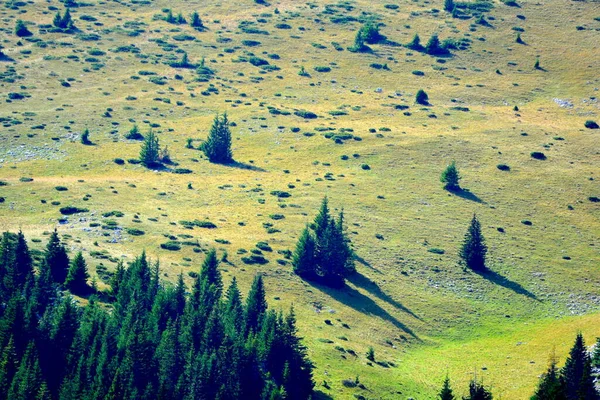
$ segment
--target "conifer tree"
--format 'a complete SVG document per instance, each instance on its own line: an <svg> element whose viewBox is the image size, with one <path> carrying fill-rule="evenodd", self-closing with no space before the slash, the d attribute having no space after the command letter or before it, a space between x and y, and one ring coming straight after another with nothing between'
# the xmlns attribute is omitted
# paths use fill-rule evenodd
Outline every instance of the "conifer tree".
<svg viewBox="0 0 600 400"><path fill-rule="evenodd" d="M443 53L443 49L440 46L440 42L438 36L434 33L430 38L427 44L426 45L425 50L428 54L433 55L437 55Z"/></svg>
<svg viewBox="0 0 600 400"><path fill-rule="evenodd" d="M15 272L15 284L21 289L29 279L33 277L33 264L26 240L22 231L17 234L17 241L14 250L14 264L13 268Z"/></svg>
<svg viewBox="0 0 600 400"><path fill-rule="evenodd" d="M450 386L450 381L448 376L446 376L445 381L444 379L443 385L438 395L439 399L440 400L454 400L456 399Z"/></svg>
<svg viewBox="0 0 600 400"><path fill-rule="evenodd" d="M156 167L159 163L159 151L160 153L159 139L151 129L144 139L140 151L140 160L143 165L148 168Z"/></svg>
<svg viewBox="0 0 600 400"><path fill-rule="evenodd" d="M86 128L82 134L81 137L81 143L85 145L91 145L92 143L89 138L89 133L90 135L89 129Z"/></svg>
<svg viewBox="0 0 600 400"><path fill-rule="evenodd" d="M254 279L249 293L247 297L245 310L246 332L257 332L258 329L267 309L267 303L265 297L265 290L262 275L258 274Z"/></svg>
<svg viewBox="0 0 600 400"><path fill-rule="evenodd" d="M427 93L423 90L421 89L420 88L415 97L415 102L418 104L425 105L429 105L429 99Z"/></svg>
<svg viewBox="0 0 600 400"><path fill-rule="evenodd" d="M53 281L59 284L63 284L67 276L69 265L69 259L65 247L60 241L56 228L51 234L46 249L45 256L45 260L50 269L51 276Z"/></svg>
<svg viewBox="0 0 600 400"><path fill-rule="evenodd" d="M455 161L451 161L453 162L445 168L440 177L440 181L444 184L444 189L452 191L456 191L460 190L459 181L461 177L456 167Z"/></svg>
<svg viewBox="0 0 600 400"><path fill-rule="evenodd" d="M493 398L491 392L483 386L483 384L473 379L469 385L469 396L463 399L466 400L492 400Z"/></svg>
<svg viewBox="0 0 600 400"><path fill-rule="evenodd" d="M445 0L444 3L444 10L448 12L452 12L455 6L454 0Z"/></svg>
<svg viewBox="0 0 600 400"><path fill-rule="evenodd" d="M232 281L226 292L224 310L225 328L229 335L229 336L234 337L243 333L244 325L244 309L242 302L241 295L237 285L237 281L235 277L233 277Z"/></svg>
<svg viewBox="0 0 600 400"><path fill-rule="evenodd" d="M592 353L591 358L592 366L595 368L600 368L600 337L597 337L593 352Z"/></svg>
<svg viewBox="0 0 600 400"><path fill-rule="evenodd" d="M534 395L531 398L531 400L566 400L564 382L561 377L556 364L557 364L554 354L550 359L548 370L541 377Z"/></svg>
<svg viewBox="0 0 600 400"><path fill-rule="evenodd" d="M590 387L593 387L593 382L590 359L588 354L582 334L578 333L574 344L570 351L569 355L562 370L562 376L565 382L565 391L567 400L595 400L596 398L590 391Z"/></svg>
<svg viewBox="0 0 600 400"><path fill-rule="evenodd" d="M461 258L465 263L467 267L475 271L483 271L487 269L485 264L486 260L487 248L484 237L483 237L480 224L475 214L474 214L460 250L459 254Z"/></svg>
<svg viewBox="0 0 600 400"><path fill-rule="evenodd" d="M210 162L224 164L233 162L233 159L231 147L231 133L229 129L229 123L225 112L222 117L216 116L207 139L202 145L202 149L207 157L208 157Z"/></svg>
<svg viewBox="0 0 600 400"><path fill-rule="evenodd" d="M204 28L203 22L202 21L198 13L198 12L195 11L191 14L190 19L190 25L195 28L200 29Z"/></svg>
<svg viewBox="0 0 600 400"><path fill-rule="evenodd" d="M65 286L72 292L78 294L84 294L89 288L87 281L89 277L87 270L87 266L85 261L81 252L78 252L71 262L69 268L67 277L65 281Z"/></svg>
<svg viewBox="0 0 600 400"><path fill-rule="evenodd" d="M317 261L316 254L316 243L307 225L297 243L292 260L293 269L296 274L305 279L314 279L316 276Z"/></svg>
<svg viewBox="0 0 600 400"><path fill-rule="evenodd" d="M417 51L421 51L423 48L420 42L420 38L418 34L416 32L413 38L410 43L405 46L408 48Z"/></svg>

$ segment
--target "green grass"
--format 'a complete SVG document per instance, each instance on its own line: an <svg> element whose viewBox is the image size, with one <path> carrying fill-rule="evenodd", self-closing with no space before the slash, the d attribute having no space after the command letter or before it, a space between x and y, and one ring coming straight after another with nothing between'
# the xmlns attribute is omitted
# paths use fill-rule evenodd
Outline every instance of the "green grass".
<svg viewBox="0 0 600 400"><path fill-rule="evenodd" d="M3 183L0 226L44 240L31 246L42 249L46 233L57 225L61 207L72 206L90 211L66 216L69 222L58 226L72 252L83 250L94 271L101 261L111 272L117 259L130 260L142 250L159 259L167 280L199 270L205 248L216 246L232 263L223 265L226 281L236 275L244 292L257 272L264 273L271 306L286 308L293 303L316 370L318 389L339 399L362 391L343 387L342 380L357 377L371 391L364 396L431 398L448 370L460 394L475 369L501 398L528 398L554 345L562 358L579 328L593 341L600 303L592 295L600 275L597 266L600 225L597 204L587 199L599 196L595 174L597 133L584 127L585 120L598 120L597 104L588 100L599 83L591 65L599 65L595 30L575 30L576 26L592 25L593 4L584 2L538 6L524 2L518 10L499 3L485 17L494 28L478 26L471 32L472 20L452 19L446 12L429 13L442 5L402 1L397 10L386 8L384 2L354 2L351 8L327 0L316 7L284 0L270 6L205 2L196 10L190 3L157 1L151 6L100 3L71 11L77 27L96 42L61 33L40 34L40 26L29 26L37 43L6 33L3 52L16 62L0 61L1 92L0 179ZM312 220L324 194L337 213L343 206L350 236L363 262L346 290L337 291L305 284L280 262L278 251L292 250L304 225ZM364 10L385 23L380 32L391 42L408 43L417 32L425 44L431 34L471 41L469 48L443 60L386 43L371 45L372 53L354 53L312 44L337 42L342 50L352 46ZM489 279L461 270L456 252L473 213L477 213L490 249L490 267L499 274ZM188 137L197 145L206 138L215 114L226 110L233 126L235 167L209 164L199 150L184 148ZM152 126L182 173L151 171L138 164L113 162L138 158L140 141L124 139L135 122L143 135ZM52 15L44 4L26 4L22 13L3 7L0 12L9 31L17 18L41 24L51 23ZM208 30L202 31L151 19L165 7L185 14L198 10ZM442 190L438 175L454 159L462 176L463 197ZM169 64L182 58L177 49L187 52L191 64L204 63L213 73L200 76L192 69L171 68ZM116 219L125 239L114 243L116 231L102 228L102 214L115 210L125 214ZM259 241L274 249L263 254L268 264L244 264ZM392 362L396 367L368 366L364 354L373 345L377 360ZM427 91L431 106L413 104L418 89ZM526 46L515 44L513 26L523 27ZM93 146L81 146L78 135L88 127ZM210 221L217 227L209 230L179 221ZM553 99L571 100L575 108L561 108ZM179 251L164 250L159 245L176 241ZM354 138L337 141L327 139L346 134L350 128ZM531 152L544 152L546 161L532 159ZM178 41L175 35L190 35L198 40ZM537 55L545 71L532 69ZM374 64L388 64L389 70L373 70ZM242 46L249 40L260 41L260 46ZM302 65L310 76L297 76ZM500 171L497 165L510 165L510 171ZM293 29L276 28L284 22ZM325 379L332 390L320 386Z"/></svg>

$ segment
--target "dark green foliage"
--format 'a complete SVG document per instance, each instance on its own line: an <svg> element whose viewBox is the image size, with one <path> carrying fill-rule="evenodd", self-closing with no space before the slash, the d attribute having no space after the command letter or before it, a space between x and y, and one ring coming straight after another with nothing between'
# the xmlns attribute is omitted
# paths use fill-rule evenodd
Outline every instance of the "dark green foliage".
<svg viewBox="0 0 600 400"><path fill-rule="evenodd" d="M425 50L427 54L432 55L440 55L447 54L448 52L440 43L438 36L434 33L430 38L428 42L425 47Z"/></svg>
<svg viewBox="0 0 600 400"><path fill-rule="evenodd" d="M357 34L357 40L360 40L362 43L375 44L384 39L384 37L380 34L378 26L371 23L367 23L361 27Z"/></svg>
<svg viewBox="0 0 600 400"><path fill-rule="evenodd" d="M202 30L205 28L201 19L199 15L195 10L190 16L190 25L198 30Z"/></svg>
<svg viewBox="0 0 600 400"><path fill-rule="evenodd" d="M417 93L415 99L416 103L418 104L425 105L429 105L429 99L427 94L424 90L420 89Z"/></svg>
<svg viewBox="0 0 600 400"><path fill-rule="evenodd" d="M593 380L591 368L591 361L586 348L582 334L578 333L574 344L570 351L569 355L561 372L563 378L565 383L565 398L568 400L594 400L598 399L598 395L595 390Z"/></svg>
<svg viewBox="0 0 600 400"><path fill-rule="evenodd" d="M60 213L64 215L72 215L72 214L88 212L89 210L85 208L81 208L73 206L64 206L66 207L61 207L59 210Z"/></svg>
<svg viewBox="0 0 600 400"><path fill-rule="evenodd" d="M540 60L538 59L540 58L536 59L536 61L534 65L534 69L538 70L542 69L540 65Z"/></svg>
<svg viewBox="0 0 600 400"><path fill-rule="evenodd" d="M448 12L452 12L454 10L455 4L453 0L445 0L444 3L444 10Z"/></svg>
<svg viewBox="0 0 600 400"><path fill-rule="evenodd" d="M450 386L450 381L448 377L447 375L444 381L443 385L438 395L439 399L440 400L454 400L456 399Z"/></svg>
<svg viewBox="0 0 600 400"><path fill-rule="evenodd" d="M483 386L483 384L474 380L472 380L469 385L469 396L463 399L466 400L492 400L493 398L491 392Z"/></svg>
<svg viewBox="0 0 600 400"><path fill-rule="evenodd" d="M133 140L144 140L144 136L141 134L137 125L134 125L131 129L125 136L126 139Z"/></svg>
<svg viewBox="0 0 600 400"><path fill-rule="evenodd" d="M600 366L600 338L599 336L596 340L596 344L595 345L594 350L591 356L591 362L593 367L595 368L599 368Z"/></svg>
<svg viewBox="0 0 600 400"><path fill-rule="evenodd" d="M344 216L342 211L337 221L331 217L329 211L327 198L324 197L320 210L312 225L313 234L307 227L303 232L296 246L292 261L294 272L305 279L320 281L328 286L339 287L344 285L346 277L356 271L353 260L354 255L350 246L350 242L344 231Z"/></svg>
<svg viewBox="0 0 600 400"><path fill-rule="evenodd" d="M53 23L54 27L63 30L67 31L74 30L75 28L69 9L67 8L62 16L61 16L60 12L57 12L53 20Z"/></svg>
<svg viewBox="0 0 600 400"><path fill-rule="evenodd" d="M15 26L15 34L19 37L25 37L32 36L32 34L28 29L24 22L21 20L17 20Z"/></svg>
<svg viewBox="0 0 600 400"><path fill-rule="evenodd" d="M461 178L454 161L450 165L449 164L442 173L440 177L440 181L444 184L444 188L447 190L460 190L459 181Z"/></svg>
<svg viewBox="0 0 600 400"><path fill-rule="evenodd" d="M152 168L159 165L159 150L160 152L159 139L151 129L146 136L140 150L140 155L139 159L144 166L148 168Z"/></svg>
<svg viewBox="0 0 600 400"><path fill-rule="evenodd" d="M367 360L374 362L375 362L375 352L373 347L371 346L367 349L366 356Z"/></svg>
<svg viewBox="0 0 600 400"><path fill-rule="evenodd" d="M100 305L92 295L87 307L79 307L69 295L58 293L52 282L48 265L42 263L37 277L30 273L25 283L13 285L10 293L0 284L0 294L3 306L0 312L0 398L48 400L61 399L262 399L264 393L274 399L285 394L287 399L305 400L311 397L313 389L312 366L297 335L293 308L287 316L267 309L262 278L256 277L245 306L234 278L224 298L215 250L210 250L188 296L182 273L174 285L159 281L159 264L150 264L144 253L126 268L120 262L111 280L114 303ZM13 252L20 246L26 250L26 244L19 245L19 236L6 233L3 237L0 261L22 259ZM82 265L79 253L71 265ZM3 263L0 273L5 275L10 270Z"/></svg>
<svg viewBox="0 0 600 400"><path fill-rule="evenodd" d="M531 152L530 154L532 158L540 160L544 160L547 158L543 152L534 151L536 152Z"/></svg>
<svg viewBox="0 0 600 400"><path fill-rule="evenodd" d="M89 130L86 128L82 134L80 140L82 144L87 145L91 145L92 143L89 138Z"/></svg>
<svg viewBox="0 0 600 400"><path fill-rule="evenodd" d="M584 124L585 127L589 129L599 129L600 127L595 121L591 120L586 120Z"/></svg>
<svg viewBox="0 0 600 400"><path fill-rule="evenodd" d="M475 214L474 214L460 250L459 255L467 267L475 271L483 271L487 269L485 264L487 251L487 247L485 243L485 240L481 232L481 226Z"/></svg>
<svg viewBox="0 0 600 400"><path fill-rule="evenodd" d="M170 66L174 68L180 68L191 69L196 68L196 65L190 63L188 57L187 52L184 52L180 61L170 63Z"/></svg>
<svg viewBox="0 0 600 400"><path fill-rule="evenodd" d="M87 271L87 266L85 261L81 252L78 252L71 262L65 282L65 286L73 293L78 294L85 294L89 289L87 282L89 275Z"/></svg>
<svg viewBox="0 0 600 400"><path fill-rule="evenodd" d="M45 252L45 262L49 269L53 281L60 284L64 283L69 269L69 259L65 248L59 239L57 230L55 229L51 234Z"/></svg>
<svg viewBox="0 0 600 400"><path fill-rule="evenodd" d="M231 133L229 129L229 123L225 112L222 117L216 116L214 120L207 140L203 143L201 148L209 159L210 162L223 164L227 164L233 162L231 146Z"/></svg>
<svg viewBox="0 0 600 400"><path fill-rule="evenodd" d="M554 357L552 357L547 372L542 375L535 393L531 398L531 400L566 400L564 382L560 375L556 365L556 361Z"/></svg>
<svg viewBox="0 0 600 400"><path fill-rule="evenodd" d="M417 51L419 51L423 50L423 47L420 42L420 38L418 34L417 35L416 33L411 42L406 45L407 48Z"/></svg>

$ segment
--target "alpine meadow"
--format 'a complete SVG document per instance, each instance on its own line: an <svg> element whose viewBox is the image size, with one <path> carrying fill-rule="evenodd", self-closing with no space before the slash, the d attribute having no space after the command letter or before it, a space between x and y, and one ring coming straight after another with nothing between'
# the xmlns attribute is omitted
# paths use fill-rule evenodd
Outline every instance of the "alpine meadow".
<svg viewBox="0 0 600 400"><path fill-rule="evenodd" d="M214 400L398 399L403 400L600 400L600 2L596 0L240 0L0 0L0 353L0 399L37 400Z"/></svg>

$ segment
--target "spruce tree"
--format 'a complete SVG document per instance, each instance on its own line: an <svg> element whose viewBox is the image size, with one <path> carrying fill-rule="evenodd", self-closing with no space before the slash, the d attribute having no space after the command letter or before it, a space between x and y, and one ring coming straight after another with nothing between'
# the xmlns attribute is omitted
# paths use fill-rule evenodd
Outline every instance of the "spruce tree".
<svg viewBox="0 0 600 400"><path fill-rule="evenodd" d="M590 389L593 385L593 379L591 371L591 363L582 334L578 333L574 344L572 348L561 372L565 383L566 400L596 400L596 398Z"/></svg>
<svg viewBox="0 0 600 400"><path fill-rule="evenodd" d="M89 129L86 128L82 134L81 133L81 138L80 140L82 144L87 145L91 145L92 143L89 138L89 133L90 135Z"/></svg>
<svg viewBox="0 0 600 400"><path fill-rule="evenodd" d="M317 261L316 254L316 243L307 225L297 243L292 260L293 269L296 274L305 279L314 279L316 276Z"/></svg>
<svg viewBox="0 0 600 400"><path fill-rule="evenodd" d="M442 173L440 177L440 182L444 183L444 187L446 190L455 191L460 190L459 179L460 181L461 177L457 169L454 160L452 163L446 167L446 168Z"/></svg>
<svg viewBox="0 0 600 400"><path fill-rule="evenodd" d="M600 368L600 337L596 337L596 342L594 346L594 349L591 356L592 366L595 368Z"/></svg>
<svg viewBox="0 0 600 400"><path fill-rule="evenodd" d="M487 247L485 244L485 240L482 234L480 224L475 214L474 214L460 250L459 254L461 258L465 263L467 267L475 271L483 271L487 269L485 264L486 260Z"/></svg>
<svg viewBox="0 0 600 400"><path fill-rule="evenodd" d="M430 38L427 44L426 45L425 50L428 54L432 55L436 55L440 54L444 52L440 45L440 42L438 36L434 33Z"/></svg>
<svg viewBox="0 0 600 400"><path fill-rule="evenodd" d="M450 381L448 376L446 376L445 381L444 379L443 385L438 395L439 399L440 400L454 400L456 399L450 386Z"/></svg>
<svg viewBox="0 0 600 400"><path fill-rule="evenodd" d="M415 102L418 104L425 105L429 105L429 99L427 93L423 90L421 89L420 88L415 97Z"/></svg>
<svg viewBox="0 0 600 400"><path fill-rule="evenodd" d="M444 3L444 10L448 12L452 12L455 6L454 0L445 0Z"/></svg>
<svg viewBox="0 0 600 400"><path fill-rule="evenodd" d="M71 262L67 277L65 281L65 286L72 292L76 294L84 294L89 288L87 281L89 277L87 270L87 266L85 261L81 252L78 252Z"/></svg>
<svg viewBox="0 0 600 400"><path fill-rule="evenodd" d="M207 157L208 157L210 162L224 164L233 162L231 146L231 133L229 129L229 123L225 112L222 117L216 116L207 139L202 145L202 149Z"/></svg>
<svg viewBox="0 0 600 400"><path fill-rule="evenodd" d="M244 308L242 304L241 294L237 285L237 281L235 277L233 277L232 281L226 292L225 298L224 315L224 326L230 337L234 337L243 334L244 326Z"/></svg>
<svg viewBox="0 0 600 400"><path fill-rule="evenodd" d="M417 51L421 51L423 48L420 42L420 38L418 34L415 33L415 34L412 40L409 44L406 45L407 48Z"/></svg>
<svg viewBox="0 0 600 400"><path fill-rule="evenodd" d="M258 274L254 279L249 293L247 297L245 309L246 313L245 315L246 327L246 332L256 332L259 327L267 309L267 303L265 297L265 290L262 275Z"/></svg>
<svg viewBox="0 0 600 400"><path fill-rule="evenodd" d="M557 367L556 358L552 355L547 371L541 377L534 395L531 398L531 400L566 400L564 382L560 376L560 372Z"/></svg>
<svg viewBox="0 0 600 400"><path fill-rule="evenodd" d="M56 228L51 234L46 249L45 256L45 260L50 270L51 276L53 281L59 284L63 284L67 276L69 265L69 259L65 247L60 241Z"/></svg>
<svg viewBox="0 0 600 400"><path fill-rule="evenodd" d="M483 384L473 379L469 385L469 396L463 399L466 400L492 400L493 398L491 392L483 386Z"/></svg>
<svg viewBox="0 0 600 400"><path fill-rule="evenodd" d="M198 13L198 12L195 11L191 14L190 19L190 25L195 28L200 29L204 28L203 22L202 21Z"/></svg>
<svg viewBox="0 0 600 400"><path fill-rule="evenodd" d="M159 163L159 150L160 152L159 139L151 129L144 139L140 151L140 160L143 165L148 168L156 167Z"/></svg>
<svg viewBox="0 0 600 400"><path fill-rule="evenodd" d="M26 240L22 231L17 234L17 241L14 250L14 264L15 284L21 289L29 279L33 277L33 264Z"/></svg>

